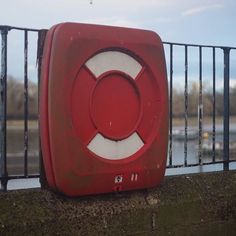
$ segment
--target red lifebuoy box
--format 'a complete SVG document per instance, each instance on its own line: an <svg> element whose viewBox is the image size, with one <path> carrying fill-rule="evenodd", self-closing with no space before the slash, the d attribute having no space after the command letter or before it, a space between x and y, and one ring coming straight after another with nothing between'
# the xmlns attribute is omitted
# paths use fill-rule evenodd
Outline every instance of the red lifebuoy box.
<svg viewBox="0 0 236 236"><path fill-rule="evenodd" d="M43 158L47 179L50 186L56 190L70 196L93 194L153 187L159 184L165 173L168 137L168 91L165 60L162 42L157 34L150 31L125 28L72 23L62 23L53 27L48 31L44 47L41 76L40 101L40 133Z"/></svg>

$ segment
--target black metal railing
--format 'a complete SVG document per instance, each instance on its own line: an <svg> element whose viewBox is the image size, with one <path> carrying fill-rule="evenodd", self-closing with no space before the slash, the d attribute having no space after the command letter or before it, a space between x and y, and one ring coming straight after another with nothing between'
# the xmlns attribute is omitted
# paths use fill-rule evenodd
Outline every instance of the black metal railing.
<svg viewBox="0 0 236 236"><path fill-rule="evenodd" d="M230 102L230 52L232 51L236 52L236 48L234 47L211 46L207 45L202 45L188 44L165 42L166 54L169 49L169 60L166 61L169 68L169 96L170 118L169 125L170 123L169 136L169 158L167 168L190 167L205 165L218 164L223 163L223 170L229 170L229 166L230 162L236 162L235 158L230 158L229 144L230 138L229 140L230 133L229 129L230 121L230 112L229 108ZM174 115L173 110L173 90L174 72L173 68L174 52L174 48L183 48L184 52L184 70L183 74L184 80L184 90L183 94L184 98L184 139L184 159L183 164L173 164L173 119ZM189 115L188 103L189 75L188 77L189 69L189 65L188 52L191 47L199 51L194 55L199 57L197 64L198 64L198 120L198 163L188 163L188 126ZM208 49L208 62L211 55L212 73L211 75L212 85L212 112L211 116L212 120L212 145L211 160L203 163L203 149L202 145L203 139L203 50ZM223 160L216 160L216 85L216 50L223 52L223 68L221 80L223 81L223 114L221 114L223 118L223 148L222 152L223 156ZM234 64L232 64L234 74L236 71L236 61L234 56Z"/></svg>
<svg viewBox="0 0 236 236"><path fill-rule="evenodd" d="M0 26L1 40L1 69L0 92L1 90L0 107L1 128L0 133L0 171L1 189L6 191L7 187L8 180L14 179L25 178L34 178L39 177L40 173L28 174L28 161L29 160L28 153L29 146L28 145L29 141L28 126L29 117L28 114L28 93L29 95L28 86L28 37L29 33L34 33L39 34L40 30L6 26ZM24 37L23 43L24 51L24 57L23 55L24 64L23 68L24 72L24 126L24 141L23 166L23 173L10 175L8 174L7 141L7 117L7 89L8 67L8 47L11 47L8 42L8 34L13 31L19 31L23 33Z"/></svg>
<svg viewBox="0 0 236 236"><path fill-rule="evenodd" d="M231 51L236 52L236 48L231 47L185 44L164 42L168 73L169 87L169 108L170 114L169 125L169 151L167 168L172 169L184 167L191 167L218 164L222 164L224 170L229 170L229 164L236 161L235 159L231 157L229 148L230 144L230 134L229 130L230 118L230 111L229 107L230 95L230 65L236 67L236 63L232 63L230 56ZM29 173L29 98L29 60L28 56L29 50L29 34L37 34L37 46L38 50L37 55L34 59L38 64L37 78L40 78L40 70L42 51L44 39L46 34L45 30L30 29L24 28L5 26L0 26L1 40L1 74L0 89L1 93L0 102L0 119L1 123L0 138L0 172L1 190L7 190L8 181L12 179L27 178L40 178L40 167L38 173ZM23 61L24 107L23 132L24 146L22 163L23 169L22 174L8 174L8 158L9 150L7 150L7 138L8 134L7 123L8 119L7 102L8 67L8 50L11 46L8 40L8 35L14 31L18 31L22 33L23 37ZM211 70L210 80L212 84L211 88L212 104L212 112L210 116L212 121L211 136L211 146L210 159L204 160L203 139L204 126L203 122L204 116L203 108L204 84L204 61L207 56L208 63L212 64L208 67L207 71ZM195 155L198 159L194 163L189 161L189 156L190 130L189 119L196 116L190 114L189 109L189 99L192 94L189 94L190 78L190 62L194 65L195 77L198 77L195 82L198 86L197 111L197 124L195 142L197 146ZM222 116L223 121L223 159L216 158L216 120L217 116L216 111L216 95L218 91L216 85L219 80L223 81L223 104L224 108ZM175 85L176 80L183 88L182 92L183 96L183 113L175 115L175 110L173 106ZM183 147L183 152L176 154L173 147L176 143L175 139L174 130L176 127L174 123L175 118L182 122L180 129L184 129L181 135ZM217 73L222 69L222 76L217 81ZM40 150L37 150L39 163L40 165ZM219 64L219 57L223 57L221 62ZM204 58L205 50L209 51ZM190 59L194 57L194 64ZM179 68L184 68L180 72ZM194 53L190 52L195 49ZM178 156L179 161L176 162ZM220 52L224 53L221 56Z"/></svg>

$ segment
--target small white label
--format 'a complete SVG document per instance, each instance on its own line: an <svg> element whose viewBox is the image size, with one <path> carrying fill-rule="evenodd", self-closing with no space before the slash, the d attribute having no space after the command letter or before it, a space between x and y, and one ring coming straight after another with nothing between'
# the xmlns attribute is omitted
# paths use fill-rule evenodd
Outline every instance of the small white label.
<svg viewBox="0 0 236 236"><path fill-rule="evenodd" d="M132 173L131 177L131 181L134 182L135 180L135 183L138 179L138 174L136 173Z"/></svg>
<svg viewBox="0 0 236 236"><path fill-rule="evenodd" d="M136 172L134 180L136 182L138 179L138 174Z"/></svg>
<svg viewBox="0 0 236 236"><path fill-rule="evenodd" d="M122 183L123 179L123 176L121 175L119 175L115 177L115 183Z"/></svg>
<svg viewBox="0 0 236 236"><path fill-rule="evenodd" d="M131 176L131 180L133 183L135 175L136 174L132 174Z"/></svg>

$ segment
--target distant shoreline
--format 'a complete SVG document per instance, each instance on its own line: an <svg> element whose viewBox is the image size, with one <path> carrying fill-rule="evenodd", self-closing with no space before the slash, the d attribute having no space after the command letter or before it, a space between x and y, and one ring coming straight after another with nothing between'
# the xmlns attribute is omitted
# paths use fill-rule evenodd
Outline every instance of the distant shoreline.
<svg viewBox="0 0 236 236"><path fill-rule="evenodd" d="M173 118L172 122L173 126L184 126L185 124L185 119L184 117L182 118ZM188 121L188 126L198 126L198 117L189 117L187 121ZM208 116L204 116L202 121L203 125L206 125L213 124L213 117ZM215 123L218 125L223 125L223 116L219 116L215 117ZM230 123L236 123L236 116L230 116Z"/></svg>
<svg viewBox="0 0 236 236"><path fill-rule="evenodd" d="M10 129L24 129L24 120L8 120L7 123L7 128ZM185 124L185 120L184 116L183 118L177 117L179 118L173 118L172 123L173 126L184 126ZM198 126L198 117L189 117L188 120L188 126ZM38 129L38 120L29 120L28 123L28 128L31 129ZM213 124L213 117L205 116L204 116L202 121L203 125L206 125ZM218 116L214 118L217 125L223 125L223 116ZM236 123L236 116L231 116L230 119L230 123Z"/></svg>
<svg viewBox="0 0 236 236"><path fill-rule="evenodd" d="M8 120L7 123L7 129L24 129L24 120ZM31 129L38 129L38 120L28 120L28 128Z"/></svg>

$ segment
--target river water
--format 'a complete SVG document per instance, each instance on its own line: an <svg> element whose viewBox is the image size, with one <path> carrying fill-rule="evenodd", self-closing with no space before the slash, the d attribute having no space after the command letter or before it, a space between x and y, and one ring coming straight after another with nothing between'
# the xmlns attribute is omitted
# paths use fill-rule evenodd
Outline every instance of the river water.
<svg viewBox="0 0 236 236"><path fill-rule="evenodd" d="M218 171L223 170L223 164L214 164L212 165L202 165L194 167L167 169L166 175L170 175L190 173L196 173L214 171ZM184 136L182 140L176 139L173 136L172 153L172 165L184 165L185 158L184 141ZM187 145L187 164L195 164L199 163L199 141L197 136L194 140L188 140ZM208 143L211 148L212 144L212 125L204 125L202 133L204 137L206 133L207 137L202 139L202 144ZM223 125L216 125L216 132L215 139L216 145L223 145ZM230 135L229 139L230 143L236 143L236 124L230 124ZM212 154L207 154L202 151L201 159L202 163L207 163L212 162ZM222 150L220 151L216 150L215 161L223 161ZM172 128L174 133L177 130L184 132L184 126L176 126ZM230 159L235 160L236 158L236 150L234 149L230 154ZM232 162L230 165L230 169L236 169L236 162ZM187 129L193 131L198 131L198 127L192 126ZM169 164L169 160L168 158L167 164Z"/></svg>
<svg viewBox="0 0 236 236"><path fill-rule="evenodd" d="M19 128L9 127L7 131L7 154L8 158L7 162L9 175L22 174L24 173L24 135L23 128ZM29 159L28 163L29 167L29 174L35 174L39 173L39 162L38 153L39 147L38 130L38 126L33 126L35 127L30 128L28 133L29 137L28 150ZM223 166L222 164L215 164L213 165L207 165L194 167L182 168L168 168L166 171L166 175L171 175L191 173L207 172L212 171L217 171L222 170ZM173 138L172 151L172 165L184 165L184 139L177 139ZM198 144L198 138L187 141L187 164L194 164L198 163L198 151L199 153ZM28 180L19 180L9 181L9 189L36 187L40 186L38 179L30 179ZM217 131L216 136L216 142L223 142L223 126L219 124L216 128ZM236 124L231 124L230 129L230 142L236 142ZM211 132L212 128L209 124L204 127L204 132L209 134L207 142L211 142ZM202 155L202 162L212 162L212 157L208 155ZM184 127L180 126L175 126L172 130L184 130ZM236 169L236 162L232 162L230 165L230 169ZM216 161L222 160L222 155L216 155ZM197 127L191 126L188 130L198 130ZM236 159L235 153L230 156L231 159ZM167 166L169 163L169 159L168 157Z"/></svg>

